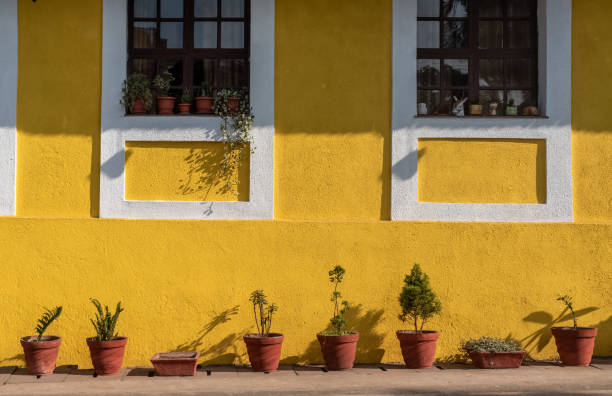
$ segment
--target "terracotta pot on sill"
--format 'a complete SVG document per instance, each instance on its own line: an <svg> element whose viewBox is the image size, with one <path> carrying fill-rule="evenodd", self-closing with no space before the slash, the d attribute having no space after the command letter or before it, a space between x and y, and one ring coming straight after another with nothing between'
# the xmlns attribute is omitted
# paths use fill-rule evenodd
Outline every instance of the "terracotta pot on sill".
<svg viewBox="0 0 612 396"><path fill-rule="evenodd" d="M195 376L197 367L197 362L201 352L170 352L168 353L158 353L151 358L152 363L158 376Z"/></svg>
<svg viewBox="0 0 612 396"><path fill-rule="evenodd" d="M474 365L479 368L484 369L502 369L519 368L521 365L527 351L503 352L484 352L470 351L470 356Z"/></svg>
<svg viewBox="0 0 612 396"><path fill-rule="evenodd" d="M482 115L483 113L483 105L473 104L471 105L470 106L470 115L474 115L472 116L478 115Z"/></svg>
<svg viewBox="0 0 612 396"><path fill-rule="evenodd" d="M157 98L157 102L158 114L161 114L166 115L173 114L174 110L174 106L176 98L167 96L160 96L158 97Z"/></svg>
<svg viewBox="0 0 612 396"><path fill-rule="evenodd" d="M278 368L280 359L282 343L284 339L284 335L277 333L270 333L268 337L263 337L256 334L247 334L243 336L244 341L246 345L249 358L253 371L258 372L269 372L276 371Z"/></svg>
<svg viewBox="0 0 612 396"><path fill-rule="evenodd" d="M197 97L195 98L196 108L196 113L199 114L211 114L212 112L212 106L214 101L213 97Z"/></svg>
<svg viewBox="0 0 612 396"><path fill-rule="evenodd" d="M147 113L144 103L141 98L137 98L132 105L131 114L136 115L143 115Z"/></svg>
<svg viewBox="0 0 612 396"><path fill-rule="evenodd" d="M42 336L41 341L37 341L38 337L36 336L28 336L20 339L24 352L26 364L29 373L33 375L47 375L52 374L56 366L56 363L61 342L61 337L55 336Z"/></svg>
<svg viewBox="0 0 612 396"><path fill-rule="evenodd" d="M420 369L432 367L435 357L437 340L440 333L436 331L422 331L418 332L412 331L397 331L396 335L399 341L404 361L407 367L411 369Z"/></svg>
<svg viewBox="0 0 612 396"><path fill-rule="evenodd" d="M355 332L345 335L339 336L318 334L317 338L320 344L322 353L324 358L327 369L332 371L349 370L353 368L356 352L357 343L359 338L359 332Z"/></svg>
<svg viewBox="0 0 612 396"><path fill-rule="evenodd" d="M228 105L230 112L237 112L239 109L241 99L238 97L232 97L228 98Z"/></svg>
<svg viewBox="0 0 612 396"><path fill-rule="evenodd" d="M127 342L127 337L119 337L116 339L108 341L97 341L95 337L85 339L90 350L90 354L95 373L98 375L114 375L119 373L122 366L125 351L125 347Z"/></svg>
<svg viewBox="0 0 612 396"><path fill-rule="evenodd" d="M190 110L191 104L187 103L188 104L182 103L180 104L178 104L179 112L179 114L184 115L188 115L190 114Z"/></svg>
<svg viewBox="0 0 612 396"><path fill-rule="evenodd" d="M569 366L588 366L591 362L595 339L599 330L596 328L552 327L551 330L556 342L557 350L563 364Z"/></svg>

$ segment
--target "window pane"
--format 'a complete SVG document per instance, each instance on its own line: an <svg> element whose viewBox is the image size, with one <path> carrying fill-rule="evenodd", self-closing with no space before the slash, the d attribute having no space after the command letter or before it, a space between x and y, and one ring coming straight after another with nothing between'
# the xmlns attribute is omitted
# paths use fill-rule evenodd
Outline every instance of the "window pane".
<svg viewBox="0 0 612 396"><path fill-rule="evenodd" d="M183 22L161 22L160 25L160 48L183 48Z"/></svg>
<svg viewBox="0 0 612 396"><path fill-rule="evenodd" d="M479 104L483 105L483 115L496 116L503 115L503 91L499 90L480 90L479 95Z"/></svg>
<svg viewBox="0 0 612 396"><path fill-rule="evenodd" d="M450 22L444 22L443 27L443 48L468 48L468 25L466 22L456 21Z"/></svg>
<svg viewBox="0 0 612 396"><path fill-rule="evenodd" d="M173 75L174 79L171 84L173 86L179 86L183 84L183 61L175 59L170 60L168 59L161 59L159 65L159 72L161 73L167 70L167 71Z"/></svg>
<svg viewBox="0 0 612 396"><path fill-rule="evenodd" d="M509 21L508 24L509 35L508 39L509 47L512 48L531 48L531 22L525 21Z"/></svg>
<svg viewBox="0 0 612 396"><path fill-rule="evenodd" d="M194 7L194 13L195 17L200 18L216 18L218 13L217 10L217 0L195 0Z"/></svg>
<svg viewBox="0 0 612 396"><path fill-rule="evenodd" d="M479 48L484 49L503 48L503 21L479 21Z"/></svg>
<svg viewBox="0 0 612 396"><path fill-rule="evenodd" d="M447 17L455 17L460 18L467 17L468 13L468 0L443 0L442 6L443 8L443 15Z"/></svg>
<svg viewBox="0 0 612 396"><path fill-rule="evenodd" d="M531 8L534 0L508 0L508 16L513 17L526 17L531 15Z"/></svg>
<svg viewBox="0 0 612 396"><path fill-rule="evenodd" d="M244 22L221 22L221 48L244 48Z"/></svg>
<svg viewBox="0 0 612 396"><path fill-rule="evenodd" d="M156 0L134 0L134 18L156 18L157 14L156 5Z"/></svg>
<svg viewBox="0 0 612 396"><path fill-rule="evenodd" d="M222 18L240 18L244 17L244 0L222 0L222 10L221 14Z"/></svg>
<svg viewBox="0 0 612 396"><path fill-rule="evenodd" d="M503 17L502 8L502 0L487 0L485 1L479 1L479 17Z"/></svg>
<svg viewBox="0 0 612 396"><path fill-rule="evenodd" d="M439 17L440 11L440 0L418 0L418 8L417 17Z"/></svg>
<svg viewBox="0 0 612 396"><path fill-rule="evenodd" d="M141 73L145 75L150 79L154 77L156 73L156 63L154 59L132 59L132 73Z"/></svg>
<svg viewBox="0 0 612 396"><path fill-rule="evenodd" d="M467 86L469 81L468 74L469 70L468 69L469 61L466 59L443 59L444 64L443 69L444 76L443 76L445 83L447 87L460 87Z"/></svg>
<svg viewBox="0 0 612 396"><path fill-rule="evenodd" d="M217 48L217 22L194 22L194 48Z"/></svg>
<svg viewBox="0 0 612 396"><path fill-rule="evenodd" d="M161 18L183 18L183 0L161 0Z"/></svg>
<svg viewBox="0 0 612 396"><path fill-rule="evenodd" d="M440 83L440 59L417 59L417 79L419 87L439 87Z"/></svg>
<svg viewBox="0 0 612 396"><path fill-rule="evenodd" d="M230 88L239 89L246 86L246 62L242 59L221 59L219 61L217 69L215 73L215 86L218 88Z"/></svg>
<svg viewBox="0 0 612 396"><path fill-rule="evenodd" d="M528 87L532 86L533 82L533 67L531 59L509 59L506 61L507 85L510 87Z"/></svg>
<svg viewBox="0 0 612 396"><path fill-rule="evenodd" d="M206 84L212 89L214 85L214 80L215 76L214 69L214 61L211 59L196 59L194 62L194 77L193 81L195 85L200 86Z"/></svg>
<svg viewBox="0 0 612 396"><path fill-rule="evenodd" d="M503 59L480 59L479 66L479 85L482 87L503 87Z"/></svg>
<svg viewBox="0 0 612 396"><path fill-rule="evenodd" d="M508 101L508 105L512 105L512 100L514 106L518 106L519 110L518 114L522 114L522 108L526 106L536 105L532 100L532 95L531 91L525 91L513 90L507 92Z"/></svg>
<svg viewBox="0 0 612 396"><path fill-rule="evenodd" d="M422 115L430 115L439 114L440 94L440 90L418 90L417 93L417 114Z"/></svg>
<svg viewBox="0 0 612 396"><path fill-rule="evenodd" d="M133 41L134 39L134 48L156 48L155 44L157 33L157 26L156 22L134 22Z"/></svg>
<svg viewBox="0 0 612 396"><path fill-rule="evenodd" d="M439 48L440 42L440 27L439 22L435 21L417 21L417 44L418 48Z"/></svg>

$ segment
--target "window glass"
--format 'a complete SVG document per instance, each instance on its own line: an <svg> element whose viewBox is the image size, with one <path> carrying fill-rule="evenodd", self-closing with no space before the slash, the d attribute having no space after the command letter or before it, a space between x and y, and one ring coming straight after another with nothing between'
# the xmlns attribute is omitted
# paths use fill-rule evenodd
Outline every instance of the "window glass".
<svg viewBox="0 0 612 396"><path fill-rule="evenodd" d="M503 59L480 59L479 64L479 85L484 88L489 87L503 87L503 72L504 68L503 63Z"/></svg>
<svg viewBox="0 0 612 396"><path fill-rule="evenodd" d="M440 13L440 0L418 0L418 17L439 17Z"/></svg>
<svg viewBox="0 0 612 396"><path fill-rule="evenodd" d="M134 48L154 48L156 47L155 43L157 35L157 22L134 22L133 35L134 44Z"/></svg>
<svg viewBox="0 0 612 396"><path fill-rule="evenodd" d="M419 48L439 48L440 42L440 22L434 21L418 21L417 26L417 44Z"/></svg>
<svg viewBox="0 0 612 396"><path fill-rule="evenodd" d="M161 13L160 18L183 18L183 0L161 0Z"/></svg>
<svg viewBox="0 0 612 396"><path fill-rule="evenodd" d="M160 48L183 48L183 22L160 22Z"/></svg>
<svg viewBox="0 0 612 396"><path fill-rule="evenodd" d="M468 23L461 21L448 21L443 23L443 48L468 48Z"/></svg>
<svg viewBox="0 0 612 396"><path fill-rule="evenodd" d="M417 64L417 71L418 87L440 87L440 59L418 59Z"/></svg>
<svg viewBox="0 0 612 396"><path fill-rule="evenodd" d="M443 0L442 4L443 14L446 17L460 18L467 17L468 13L468 0Z"/></svg>
<svg viewBox="0 0 612 396"><path fill-rule="evenodd" d="M244 22L221 22L221 48L225 48L229 49L236 48L244 48Z"/></svg>
<svg viewBox="0 0 612 396"><path fill-rule="evenodd" d="M242 18L244 15L244 6L245 4L243 0L222 0L221 15L222 18Z"/></svg>
<svg viewBox="0 0 612 396"><path fill-rule="evenodd" d="M527 58L528 59L508 59L506 62L506 68L507 76L506 78L507 86L514 87L529 87L533 85L533 65L531 59Z"/></svg>
<svg viewBox="0 0 612 396"><path fill-rule="evenodd" d="M139 18L156 18L157 14L157 4L156 0L134 0L134 17Z"/></svg>
<svg viewBox="0 0 612 396"><path fill-rule="evenodd" d="M531 22L527 21L508 21L508 30L509 38L508 36L509 47L518 49L525 48L531 48L532 35L531 34Z"/></svg>
<svg viewBox="0 0 612 396"><path fill-rule="evenodd" d="M527 17L531 16L531 12L533 1L531 0L507 0L507 4L508 16L513 17Z"/></svg>
<svg viewBox="0 0 612 396"><path fill-rule="evenodd" d="M194 14L196 18L216 18L218 13L217 6L217 0L195 0L194 7Z"/></svg>
<svg viewBox="0 0 612 396"><path fill-rule="evenodd" d="M194 48L217 48L217 22L194 22Z"/></svg>
<svg viewBox="0 0 612 396"><path fill-rule="evenodd" d="M479 17L503 17L503 7L502 0L486 0L484 1L480 1L478 7Z"/></svg>
<svg viewBox="0 0 612 396"><path fill-rule="evenodd" d="M443 62L443 75L445 86L450 87L462 87L468 85L469 77L469 61L466 59L445 59Z"/></svg>
<svg viewBox="0 0 612 396"><path fill-rule="evenodd" d="M479 21L479 49L486 49L503 48L503 21Z"/></svg>

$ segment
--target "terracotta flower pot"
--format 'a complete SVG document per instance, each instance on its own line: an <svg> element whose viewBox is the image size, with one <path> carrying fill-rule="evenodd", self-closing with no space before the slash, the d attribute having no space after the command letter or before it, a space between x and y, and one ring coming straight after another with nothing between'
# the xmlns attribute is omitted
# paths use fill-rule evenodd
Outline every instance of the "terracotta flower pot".
<svg viewBox="0 0 612 396"><path fill-rule="evenodd" d="M201 352L171 352L169 353L158 353L151 358L152 363L158 376L195 376L197 367L197 362Z"/></svg>
<svg viewBox="0 0 612 396"><path fill-rule="evenodd" d="M341 336L335 336L318 334L317 338L320 344L325 363L328 370L349 370L353 368L355 357L357 344L359 337L359 332L353 333Z"/></svg>
<svg viewBox="0 0 612 396"><path fill-rule="evenodd" d="M484 369L502 369L519 368L521 365L527 351L505 352L484 352L470 351L470 356L474 365L479 368Z"/></svg>
<svg viewBox="0 0 612 396"><path fill-rule="evenodd" d="M190 110L191 104L187 104L181 103L182 104L178 104L179 112L179 114L184 115L188 115L190 114Z"/></svg>
<svg viewBox="0 0 612 396"><path fill-rule="evenodd" d="M144 103L141 98L136 98L132 106L131 114L136 115L142 115L147 113Z"/></svg>
<svg viewBox="0 0 612 396"><path fill-rule="evenodd" d="M483 105L473 104L471 105L470 106L470 114L473 115L482 115L483 111Z"/></svg>
<svg viewBox="0 0 612 396"><path fill-rule="evenodd" d="M122 366L126 343L127 343L127 337L118 337L117 339L108 341L97 341L95 337L85 339L89 347L91 358L95 373L98 375L114 375L119 373Z"/></svg>
<svg viewBox="0 0 612 396"><path fill-rule="evenodd" d="M247 334L243 336L244 341L246 345L249 358L253 371L258 372L269 372L277 370L279 365L282 343L285 337L281 334L271 332L269 337L262 337L256 334Z"/></svg>
<svg viewBox="0 0 612 396"><path fill-rule="evenodd" d="M174 109L174 105L176 98L172 97L164 96L159 96L161 97L157 97L157 100L158 114L165 114L163 115L173 114Z"/></svg>
<svg viewBox="0 0 612 396"><path fill-rule="evenodd" d="M61 337L53 336L42 336L41 341L37 341L38 336L28 336L20 339L24 352L26 364L29 373L33 375L47 375L52 374L56 366L56 363L61 342Z"/></svg>
<svg viewBox="0 0 612 396"><path fill-rule="evenodd" d="M195 98L196 108L196 113L199 114L208 114L212 113L212 106L214 101L213 97L197 97Z"/></svg>
<svg viewBox="0 0 612 396"><path fill-rule="evenodd" d="M397 331L396 335L399 341L404 361L407 367L413 369L428 368L432 367L435 358L436 348L436 343L440 333L436 331L424 331L417 333L414 331Z"/></svg>
<svg viewBox="0 0 612 396"><path fill-rule="evenodd" d="M560 327L552 327L551 330L556 342L558 353L564 365L571 366L588 366L591 362L595 340L598 330L597 328L586 328Z"/></svg>
<svg viewBox="0 0 612 396"><path fill-rule="evenodd" d="M241 99L238 97L230 97L229 99L228 97L228 102L229 110L232 112L237 112L239 109Z"/></svg>

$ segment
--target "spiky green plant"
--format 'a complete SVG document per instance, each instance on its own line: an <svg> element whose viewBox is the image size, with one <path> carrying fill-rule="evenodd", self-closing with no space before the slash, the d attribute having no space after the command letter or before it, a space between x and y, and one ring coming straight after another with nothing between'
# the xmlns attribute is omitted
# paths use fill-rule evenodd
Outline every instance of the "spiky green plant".
<svg viewBox="0 0 612 396"><path fill-rule="evenodd" d="M405 276L403 288L399 297L399 301L402 311L398 316L401 321L405 322L411 320L414 324L415 332L422 331L424 325L428 319L435 315L440 313L442 308L440 301L429 285L429 278L427 274L423 273L419 265L415 263L410 274ZM421 324L419 328L417 319L421 319Z"/></svg>
<svg viewBox="0 0 612 396"><path fill-rule="evenodd" d="M577 322L575 313L573 307L573 299L571 296L567 295L562 295L564 296L559 296L556 301L562 301L570 311L572 316L574 329L577 329Z"/></svg>
<svg viewBox="0 0 612 396"><path fill-rule="evenodd" d="M347 323L345 317L345 315L349 308L349 303L342 300L342 296L338 289L339 285L343 280L346 271L342 266L338 265L328 272L328 274L330 281L334 286L334 290L332 293L331 300L334 304L333 316L330 321L332 331L326 332L323 334L330 335L338 335L336 336L344 335L348 333L345 329Z"/></svg>
<svg viewBox="0 0 612 396"><path fill-rule="evenodd" d="M254 318L257 326L258 335L262 337L269 337L271 326L273 315L279 308L273 303L269 304L263 290L256 290L251 293L249 300L253 305Z"/></svg>
<svg viewBox="0 0 612 396"><path fill-rule="evenodd" d="M90 298L90 300L97 310L95 321L91 318L90 320L95 329L97 334L96 337L97 341L109 341L117 338L117 334L115 330L120 313L123 312L120 300L117 304L114 314L112 316L107 305L105 306L103 311L101 303L96 299Z"/></svg>
<svg viewBox="0 0 612 396"><path fill-rule="evenodd" d="M40 319L38 319L36 328L35 330L38 335L37 341L41 341L43 335L52 322L53 322L61 315L63 307L59 306L52 309L45 308L45 312L42 315Z"/></svg>

